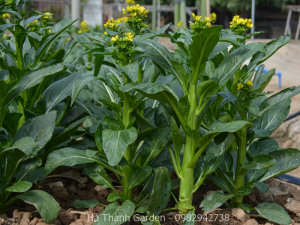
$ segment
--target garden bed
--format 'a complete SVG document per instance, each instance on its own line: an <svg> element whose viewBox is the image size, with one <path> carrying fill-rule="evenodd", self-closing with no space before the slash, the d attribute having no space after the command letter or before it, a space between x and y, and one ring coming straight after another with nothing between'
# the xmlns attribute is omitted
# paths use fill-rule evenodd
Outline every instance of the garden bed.
<svg viewBox="0 0 300 225"><path fill-rule="evenodd" d="M48 178L41 182L38 188L47 192L52 195L61 207L59 217L53 224L60 225L93 225L92 219L97 217L105 208L101 206L97 206L86 209L73 208L71 205L76 199L83 200L90 200L97 199L100 203L108 205L107 196L114 191L100 186L90 179L86 177L79 178L74 175L77 180L66 178L56 177ZM193 204L196 209L195 214L196 215L195 224L208 225L236 225L240 224L253 225L263 224L270 225L275 223L268 222L265 218L251 217L241 209L227 209L225 204L218 208L207 214L199 207L205 195L211 191L219 191L208 183L194 194L194 199ZM262 202L272 202L280 205L286 209L292 220L292 224L300 224L300 187L273 178L265 182L270 186L270 192L265 194L256 189L251 195L245 196L244 202L255 207ZM44 225L45 223L37 211L34 206L19 201L4 214L0 216L0 221L4 225L16 224L25 225ZM178 213L177 215L175 211L171 211L160 214L161 225L175 225L183 224ZM60 167L51 175L60 174L75 170L68 167ZM131 217L130 222L124 223L130 225L137 225L143 223L137 222L138 217ZM118 182L114 182L116 189L121 192L121 186ZM137 188L134 193L134 199L138 196L139 192ZM170 207L176 203L172 199L168 205ZM111 172L110 176L113 181L117 180ZM179 191L178 188L174 191L175 196L178 196ZM171 177L175 179L177 177L170 173ZM79 168L77 172L82 172Z"/></svg>

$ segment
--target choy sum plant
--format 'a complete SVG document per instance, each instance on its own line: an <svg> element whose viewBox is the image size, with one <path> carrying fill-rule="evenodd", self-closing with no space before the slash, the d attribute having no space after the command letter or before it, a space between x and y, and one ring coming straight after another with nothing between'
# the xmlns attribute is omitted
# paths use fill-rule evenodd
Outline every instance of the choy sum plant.
<svg viewBox="0 0 300 225"><path fill-rule="evenodd" d="M290 40L290 36L283 36L265 45L261 43L255 43L245 44L246 39L252 35L242 35L244 31L251 27L248 22L232 27L232 30L224 30L219 26L210 26L198 17L194 17L195 21L191 24L192 29L170 34L171 41L177 44L179 49L176 53L171 54L165 47L151 40L144 40L135 44L144 50L144 57L149 58L161 69L162 73L172 74L180 85L182 91L174 90L167 84L149 83L127 84L120 88L123 91L136 90L144 96L170 105L174 111L171 123L173 145L168 148L178 177L181 181L178 204L176 206L180 213L185 214L194 210L192 203L194 193L205 180L228 192L224 194L217 192L206 197L200 206L206 211L212 210L230 199L233 207L243 208L243 195L250 194L255 186L264 192L269 191L263 181L280 175L298 167L300 154L298 149L280 149L275 140L268 138L271 134L284 120L289 111L290 99L300 92L300 87L292 87L284 90L268 98L262 92L271 79L274 69L264 74L262 64L256 73L256 68ZM289 224L289 216L281 207L272 203L263 203L256 207L256 211L262 216L277 223ZM274 218L267 212L272 208L282 215L282 220ZM249 64L245 65L247 59L251 59ZM181 137L184 132L185 138ZM181 153L183 157L181 162Z"/></svg>
<svg viewBox="0 0 300 225"><path fill-rule="evenodd" d="M70 113L74 108L69 105L73 88L73 83L69 86L61 87L53 81L74 78L82 78L84 72L72 74L76 71L76 64L66 60L76 41L71 40L65 45L66 38L61 36L74 21L68 19L64 20L52 27L49 27L51 17L50 13L44 14L37 12L26 12L27 1L10 1L0 7L0 14L4 15L0 21L0 29L2 33L0 38L0 146L0 214L4 213L8 208L18 200L22 200L35 205L46 222L51 224L59 215L59 204L46 192L39 190L30 190L34 182L46 179L43 173L42 162L53 149L66 142L70 142L70 137L76 133L78 128L87 118L79 114ZM11 33L7 36L2 35L4 31ZM19 5L24 10L18 11ZM53 89L57 91L49 94ZM21 194L11 194L26 192Z"/></svg>
<svg viewBox="0 0 300 225"><path fill-rule="evenodd" d="M121 25L112 20L105 25L106 29L104 36L86 33L82 34L77 38L87 49L87 54L92 54L95 59L93 71L95 79L88 82L84 89L85 84L78 86L78 95L74 103L82 107L90 117L87 129L88 134L94 136L99 151L87 150L83 151L75 147L56 150L49 154L44 171L47 175L61 165L71 166L84 163L86 164L84 172L99 185L112 189L114 192L107 197L110 203L100 215L96 224L109 224L114 222L106 220L105 214L121 211L122 218L118 218L118 224L122 223L126 217L131 216L135 212L147 212L157 215L165 209L171 193L172 185L168 170L159 163L154 166L153 161L163 150L171 136L170 117L162 104L148 99L134 91L122 91L121 87L127 84L162 82L167 82L171 80L158 79L160 72L150 60L139 57L141 49L134 44L135 40L139 41L149 38L155 38L166 30L168 26L162 28L156 33L150 33L145 24L144 19L148 12L145 8L137 5L124 11L125 15L134 14L126 19ZM122 191L119 195L106 171L114 173L122 187ZM139 187L140 194L135 200L133 197L133 189ZM73 206L80 206L82 202L76 201ZM122 202L121 206L118 202L118 198Z"/></svg>

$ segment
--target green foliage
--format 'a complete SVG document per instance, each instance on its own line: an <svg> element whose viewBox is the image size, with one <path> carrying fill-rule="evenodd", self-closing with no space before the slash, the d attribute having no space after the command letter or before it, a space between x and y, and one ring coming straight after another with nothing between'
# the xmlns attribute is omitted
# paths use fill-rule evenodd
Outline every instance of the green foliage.
<svg viewBox="0 0 300 225"><path fill-rule="evenodd" d="M99 185L113 190L106 200L110 203L100 215L96 224L121 224L136 212L145 213L149 216L156 216L163 212L172 195L176 203L171 209L190 216L194 215L193 195L204 182L210 182L224 191L207 195L200 205L206 212L212 210L227 202L234 208L243 208L243 196L251 194L255 187L264 192L268 192L268 185L263 182L297 168L300 164L300 152L296 149L281 149L276 141L269 136L279 127L289 113L291 98L300 93L300 87L291 87L274 94L263 92L276 70L263 73L263 63L290 40L290 36L283 36L268 43L244 43L252 35L245 35L243 30L225 30L220 26L204 25L199 32L194 32L193 28L165 35L168 25L153 33L145 26L146 9L134 6L129 9L124 20L111 20L106 24L104 33L82 33L73 37L68 33L74 21L66 19L50 27L50 15L36 12L17 11L17 6L27 1L17 1L0 7L0 15L9 12L14 19L12 24L8 17L0 22L0 31L10 31L12 36L0 39L0 109L0 213L4 212L19 199L35 205L46 222L51 223L58 217L59 204L46 192L30 189L35 187L35 181L43 180L59 166L74 166L84 168L83 172ZM274 222L284 224L290 223L288 216L279 206L269 203L261 203L255 209L261 216ZM175 52L171 52L157 41L160 36L169 37L178 47ZM85 208L103 204L96 201L79 200L73 203L72 207ZM117 191L107 171L114 173L123 188L121 194ZM133 202L133 190L138 188L141 193ZM169 172L176 173L178 179L171 180ZM172 191L180 187L178 200ZM245 26L251 27L250 20L242 20ZM183 224L190 224L194 221L184 220ZM108 221L108 215L118 218ZM45 30L40 27L40 23L46 24ZM15 197L11 197L12 192L20 193ZM274 220L275 213L281 216ZM201 19L194 15L195 20Z"/></svg>

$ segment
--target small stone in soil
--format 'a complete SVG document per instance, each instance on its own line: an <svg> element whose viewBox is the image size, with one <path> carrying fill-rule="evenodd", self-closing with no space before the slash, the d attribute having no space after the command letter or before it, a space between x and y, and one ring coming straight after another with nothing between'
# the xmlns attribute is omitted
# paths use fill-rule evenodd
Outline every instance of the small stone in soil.
<svg viewBox="0 0 300 225"><path fill-rule="evenodd" d="M245 221L246 215L246 214L242 209L238 208L233 208L232 211L232 215L238 219L243 221L244 219Z"/></svg>
<svg viewBox="0 0 300 225"><path fill-rule="evenodd" d="M244 225L259 225L255 219L250 219L252 220L248 220L245 224L244 222Z"/></svg>

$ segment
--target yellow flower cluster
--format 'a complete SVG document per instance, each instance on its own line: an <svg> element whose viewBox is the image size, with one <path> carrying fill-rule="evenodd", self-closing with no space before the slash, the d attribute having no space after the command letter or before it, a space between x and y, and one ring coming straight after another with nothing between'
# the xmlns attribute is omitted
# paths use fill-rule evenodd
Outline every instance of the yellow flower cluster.
<svg viewBox="0 0 300 225"><path fill-rule="evenodd" d="M47 13L43 13L46 15L42 17L45 19L52 19L52 13L46 12Z"/></svg>
<svg viewBox="0 0 300 225"><path fill-rule="evenodd" d="M114 46L116 46L119 52L125 52L125 53L132 49L133 44L132 44L134 36L134 34L132 33L123 33L126 35L123 37L119 37L119 35L114 36L116 37L111 37L111 41L112 41Z"/></svg>
<svg viewBox="0 0 300 225"><path fill-rule="evenodd" d="M138 4L134 6L127 6L127 8L126 8L129 13L129 15L127 15L127 13L125 9L122 9L124 15L133 17L147 17L148 11L149 11L148 9L146 10L144 6L139 6L139 4Z"/></svg>
<svg viewBox="0 0 300 225"><path fill-rule="evenodd" d="M244 84L242 83L238 83L237 86L238 90L242 89L244 86ZM246 83L249 87L252 86L253 86L253 82L251 81L247 81Z"/></svg>
<svg viewBox="0 0 300 225"><path fill-rule="evenodd" d="M253 86L253 82L251 81L247 81L247 85L249 86Z"/></svg>
<svg viewBox="0 0 300 225"><path fill-rule="evenodd" d="M147 25L145 23L145 19L147 16L149 10L148 9L146 10L144 6L139 6L139 4L136 5L130 6L129 7L128 5L126 9L122 9L123 13L127 18L126 23L129 27L131 29L136 33L137 33L145 27L147 27Z"/></svg>
<svg viewBox="0 0 300 225"><path fill-rule="evenodd" d="M245 86L241 83L239 83L237 84L238 90L239 90L243 88Z"/></svg>
<svg viewBox="0 0 300 225"><path fill-rule="evenodd" d="M80 25L80 30L77 32L80 34L83 32L88 32L90 29L87 22L86 21L82 21Z"/></svg>
<svg viewBox="0 0 300 225"><path fill-rule="evenodd" d="M125 35L125 37L121 38L120 39L118 35L115 35L117 36L111 38L112 41L115 42L119 40L124 41L128 41L132 42L134 37L135 36L131 33L124 33Z"/></svg>
<svg viewBox="0 0 300 225"><path fill-rule="evenodd" d="M195 33L199 34L206 28L210 27L211 25L211 21L212 21L210 17L206 17L202 18L202 16L196 16L193 12L192 16L193 16L194 23L191 23L190 27L191 27L193 31L192 33L195 34Z"/></svg>
<svg viewBox="0 0 300 225"><path fill-rule="evenodd" d="M181 21L179 21L177 25L178 27L182 27L183 26L183 22Z"/></svg>
<svg viewBox="0 0 300 225"><path fill-rule="evenodd" d="M134 0L126 0L126 3L132 5L136 4Z"/></svg>
<svg viewBox="0 0 300 225"><path fill-rule="evenodd" d="M116 24L122 24L124 22L125 23L126 22L128 18L126 17L122 17L120 18L119 18L116 20L115 21Z"/></svg>
<svg viewBox="0 0 300 225"><path fill-rule="evenodd" d="M114 32L118 31L118 24L114 20L112 17L112 19L107 21L104 25L105 29L113 31L116 31Z"/></svg>
<svg viewBox="0 0 300 225"><path fill-rule="evenodd" d="M237 15L235 16L234 16L232 21L230 23L230 27L233 32L237 34L242 35L244 32L253 27L252 20L250 19L245 19L241 18Z"/></svg>
<svg viewBox="0 0 300 225"><path fill-rule="evenodd" d="M212 12L210 15L210 18L212 22L215 22L217 20L217 16L216 13Z"/></svg>
<svg viewBox="0 0 300 225"><path fill-rule="evenodd" d="M8 18L9 20L10 18L10 14L8 13L4 13L2 17L3 17L4 20Z"/></svg>
<svg viewBox="0 0 300 225"><path fill-rule="evenodd" d="M37 20L33 21L33 22L28 25L30 26L32 26L37 25L35 24L39 21Z"/></svg>

